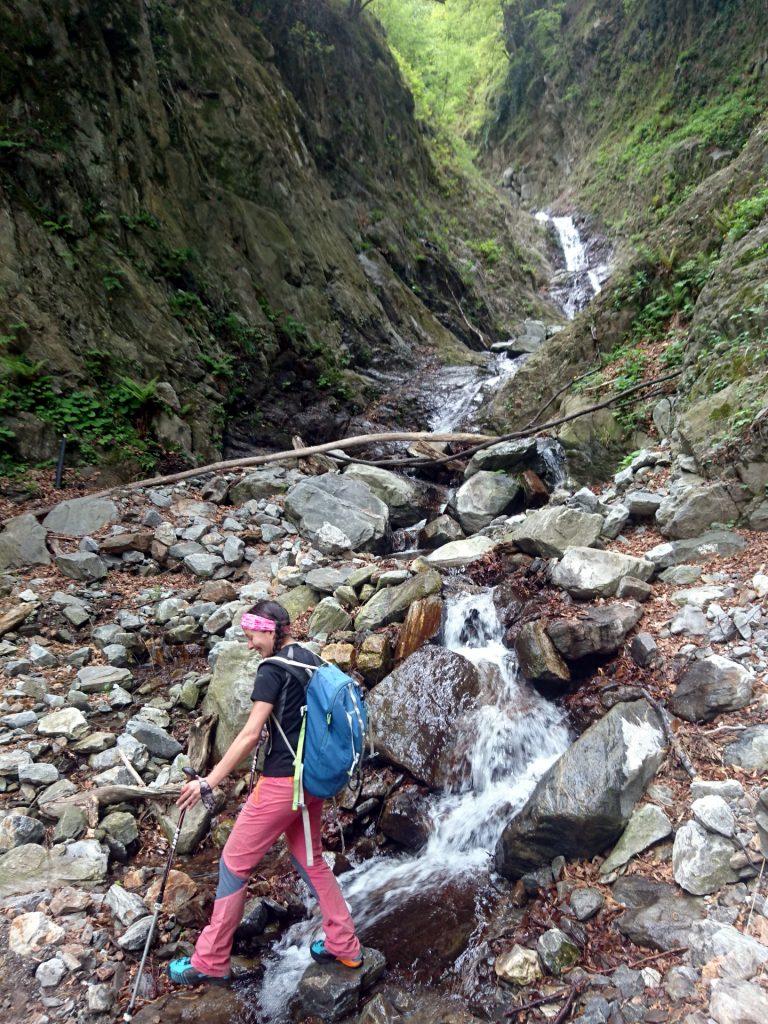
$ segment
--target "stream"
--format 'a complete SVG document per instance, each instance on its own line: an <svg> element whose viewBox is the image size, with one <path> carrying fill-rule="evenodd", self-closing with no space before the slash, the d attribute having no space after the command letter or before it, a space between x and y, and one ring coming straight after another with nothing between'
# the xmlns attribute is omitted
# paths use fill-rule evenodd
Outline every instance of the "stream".
<svg viewBox="0 0 768 1024"><path fill-rule="evenodd" d="M564 714L519 677L514 653L503 646L503 629L494 606L492 589L475 594L461 594L448 599L444 625L444 646L476 664L483 675L487 700L463 724L461 737L469 743L470 777L459 790L431 795L430 812L434 833L418 855L381 856L362 862L339 879L362 940L385 953L390 970L406 969L420 981L433 982L454 968L435 954L432 937L456 926L455 910L471 912L470 931L474 926L474 900L488 879L495 845L507 821L522 807L540 777L563 753L571 740ZM310 959L307 947L319 930L318 916L294 925L270 951L258 1000L261 1020L274 1023L286 1019L286 1007Z"/></svg>

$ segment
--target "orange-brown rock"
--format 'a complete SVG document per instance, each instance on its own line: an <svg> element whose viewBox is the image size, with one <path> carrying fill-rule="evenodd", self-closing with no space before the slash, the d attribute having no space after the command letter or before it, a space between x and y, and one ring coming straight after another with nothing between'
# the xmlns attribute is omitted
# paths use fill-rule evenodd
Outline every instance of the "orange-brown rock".
<svg viewBox="0 0 768 1024"><path fill-rule="evenodd" d="M200 592L200 600L205 601L210 601L219 604L231 601L237 600L238 593L235 587L227 580L208 580L202 586Z"/></svg>
<svg viewBox="0 0 768 1024"><path fill-rule="evenodd" d="M336 665L343 671L348 673L354 668L355 652L354 644L348 643L333 643L327 645L322 649L321 654L323 659Z"/></svg>
<svg viewBox="0 0 768 1024"><path fill-rule="evenodd" d="M121 533L109 536L100 541L101 551L108 554L117 555L134 549L143 553L148 553L153 542L153 532L140 531L136 532L125 531Z"/></svg>
<svg viewBox="0 0 768 1024"><path fill-rule="evenodd" d="M547 504L550 496L548 488L539 476L534 470L527 469L520 476L520 482L523 488L525 499L525 505L529 508L536 508Z"/></svg>
<svg viewBox="0 0 768 1024"><path fill-rule="evenodd" d="M392 653L388 635L379 633L370 635L364 640L357 657L357 669L363 676L368 686L374 686L384 678L390 670L392 663Z"/></svg>
<svg viewBox="0 0 768 1024"><path fill-rule="evenodd" d="M193 879L184 872L172 869L169 875L163 903L163 908L167 913L178 914L182 907L190 901L197 893L197 886ZM150 910L157 897L160 889L161 878L159 876L149 887L144 898L145 902Z"/></svg>
<svg viewBox="0 0 768 1024"><path fill-rule="evenodd" d="M404 624L400 632L395 653L395 661L399 663L434 637L440 628L443 605L442 599L435 594L415 602L411 605L406 616Z"/></svg>

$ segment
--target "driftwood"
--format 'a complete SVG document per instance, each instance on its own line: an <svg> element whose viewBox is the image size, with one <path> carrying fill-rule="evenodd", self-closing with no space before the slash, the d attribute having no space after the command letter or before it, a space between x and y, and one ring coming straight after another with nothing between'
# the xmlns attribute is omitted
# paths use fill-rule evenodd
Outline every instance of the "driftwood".
<svg viewBox="0 0 768 1024"><path fill-rule="evenodd" d="M47 817L58 818L70 807L78 807L86 811L89 827L94 828L98 826L100 807L127 801L154 800L174 800L179 796L180 788L177 784L153 788L144 786L109 785L81 791L62 799L41 804L40 809Z"/></svg>
<svg viewBox="0 0 768 1024"><path fill-rule="evenodd" d="M254 467L287 460L317 456L337 449L344 450L374 443L405 442L470 442L471 447L461 452L461 458L469 457L479 451L498 443L532 436L608 407L637 393L680 376L682 369L638 384L582 410L503 435L487 435L457 432L451 433L435 433L427 431L393 432L354 436L303 448L222 461L173 474L148 478L127 484L118 485L90 494L91 498L102 497L120 491L124 493L144 488L176 483L186 479L199 478L213 473ZM451 454L438 457L366 460L366 464L373 466L398 467L409 467L445 465L456 460L457 454ZM29 510L37 516L45 515L53 505ZM6 525L9 520L4 520L2 525Z"/></svg>
<svg viewBox="0 0 768 1024"><path fill-rule="evenodd" d="M200 716L192 722L189 731L187 748L191 768L199 774L204 774L210 758L215 728L218 719L217 715L210 713Z"/></svg>
<svg viewBox="0 0 768 1024"><path fill-rule="evenodd" d="M156 476L125 484L119 484L87 495L91 498L105 497L116 492L129 492L148 487L153 487L176 483L186 479L203 477L213 473L255 467L288 460L311 457L337 449L344 450L374 443L420 441L418 440L472 442L478 440L490 446L503 438L493 435L482 435L463 432L453 433L435 433L428 431L390 432L376 434L360 435L299 449L292 449L260 455L222 461L164 476ZM39 517L48 513L54 506L48 505L27 510L32 514ZM2 525L6 526L10 519L2 520Z"/></svg>

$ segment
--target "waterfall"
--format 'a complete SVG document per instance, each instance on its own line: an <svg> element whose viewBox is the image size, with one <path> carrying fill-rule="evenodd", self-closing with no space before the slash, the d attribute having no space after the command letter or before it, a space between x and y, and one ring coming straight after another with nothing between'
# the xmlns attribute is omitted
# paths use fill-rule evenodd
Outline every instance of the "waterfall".
<svg viewBox="0 0 768 1024"><path fill-rule="evenodd" d="M428 421L429 428L436 432L449 432L461 428L472 428L474 417L488 397L493 395L503 382L516 374L526 356L511 358L505 353L487 353L485 364L480 366L447 366L439 370L431 380L432 406Z"/></svg>
<svg viewBox="0 0 768 1024"><path fill-rule="evenodd" d="M452 884L477 884L488 872L497 840L509 819L520 810L541 776L563 753L571 741L563 713L519 677L515 655L502 644L504 630L495 611L492 590L456 596L448 600L445 624L445 646L476 664L492 697L474 711L464 730L469 743L469 774L460 791L433 794L430 812L434 830L426 846L417 854L374 858L362 863L339 879L360 934L391 921L394 928L398 917L412 899L441 901ZM259 998L262 1020L283 1020L288 1002L309 962L308 946L319 930L319 917L294 925L275 946L268 961Z"/></svg>
<svg viewBox="0 0 768 1024"><path fill-rule="evenodd" d="M538 211L535 215L536 220L543 223L551 223L556 231L563 254L566 267L563 281L554 285L551 291L570 320L597 294L601 291L601 282L607 274L607 269L603 264L593 267L590 263L588 251L571 216L553 216L545 211Z"/></svg>

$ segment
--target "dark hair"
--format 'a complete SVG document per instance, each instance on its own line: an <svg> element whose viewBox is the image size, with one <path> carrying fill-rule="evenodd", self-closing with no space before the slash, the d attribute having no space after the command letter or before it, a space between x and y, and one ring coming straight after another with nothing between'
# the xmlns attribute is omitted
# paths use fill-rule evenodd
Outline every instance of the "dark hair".
<svg viewBox="0 0 768 1024"><path fill-rule="evenodd" d="M286 609L277 602L269 600L260 600L249 609L249 613L276 621L274 648L275 652L282 647L284 638L290 629L290 617Z"/></svg>

